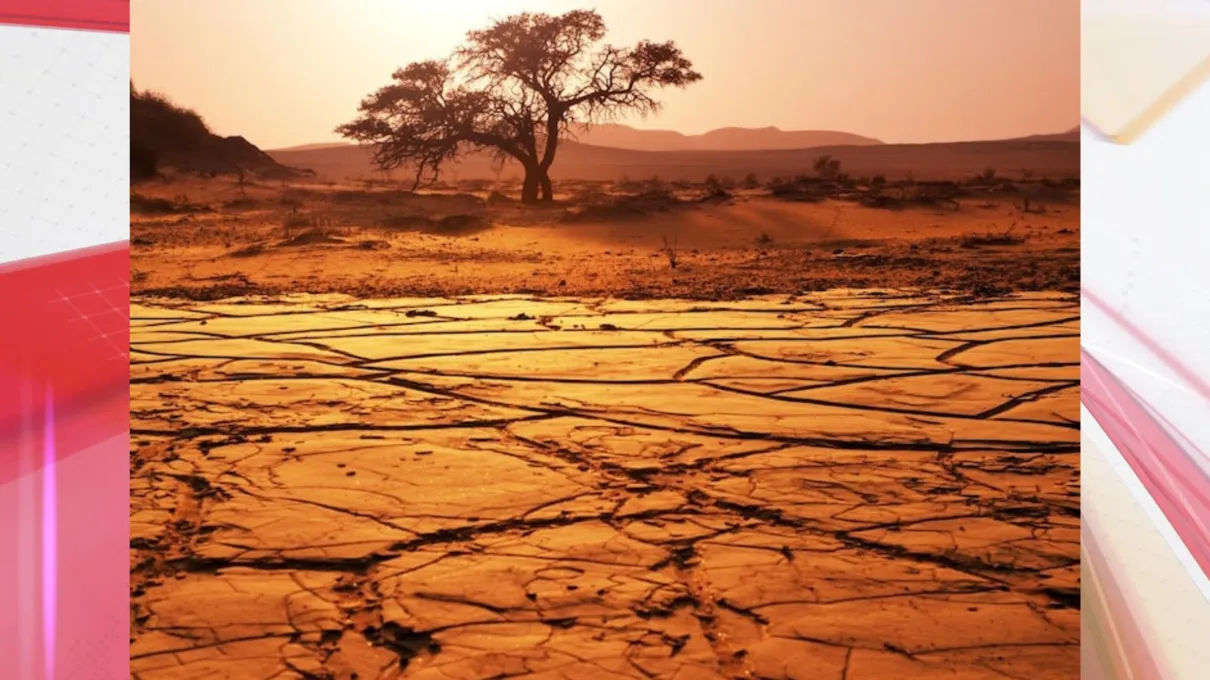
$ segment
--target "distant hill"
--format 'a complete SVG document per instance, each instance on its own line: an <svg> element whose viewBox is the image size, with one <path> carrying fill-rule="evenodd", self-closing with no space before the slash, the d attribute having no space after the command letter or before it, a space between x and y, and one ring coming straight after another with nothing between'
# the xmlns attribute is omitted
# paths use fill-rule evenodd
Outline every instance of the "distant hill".
<svg viewBox="0 0 1210 680"><path fill-rule="evenodd" d="M640 151L750 151L800 149L827 146L859 146L884 144L879 140L845 132L808 130L784 131L775 127L755 128L730 127L717 129L698 135L690 135L668 130L645 130L619 124L602 124L574 129L570 140L586 145ZM301 145L271 150L270 155L282 152L311 151L348 146L344 143L336 142Z"/></svg>
<svg viewBox="0 0 1210 680"><path fill-rule="evenodd" d="M641 151L749 151L799 149L829 146L858 146L883 144L880 140L844 132L820 130L801 130L783 131L776 127L752 128L729 127L717 129L698 135L688 135L673 131L659 130L644 130L618 124L603 124L573 132L577 142L589 145Z"/></svg>
<svg viewBox="0 0 1210 680"><path fill-rule="evenodd" d="M1017 176L1028 170L1036 177L1077 177L1080 172L1079 141L1019 140L921 144L874 144L775 150L716 151L643 151L595 146L569 140L561 144L558 159L551 169L552 180L615 180L625 177L643 180L657 175L666 180L700 181L711 175L740 179L752 172L763 180L779 176L811 173L814 159L827 153L842 162L842 170L856 176L881 174L891 179L912 175L918 179L965 179L992 167L1002 176ZM367 150L353 145L325 146L321 148L269 151L279 163L313 169L317 174L334 180L379 177ZM493 179L497 176L486 155L472 155L445 167L444 180ZM507 164L500 176L505 179L520 177L520 169ZM400 171L395 175L402 180L407 173Z"/></svg>
<svg viewBox="0 0 1210 680"><path fill-rule="evenodd" d="M332 148L346 147L351 145L347 142L331 142L327 143L319 143L305 144L266 151L271 154L278 152L299 151L311 151Z"/></svg>
<svg viewBox="0 0 1210 680"><path fill-rule="evenodd" d="M307 172L285 166L241 136L222 137L213 133L199 114L194 111L178 106L163 96L154 93L137 91L132 85L130 93L131 119L131 180L145 179L155 175L159 169L169 167L181 170L206 173L236 173L241 169L260 176L285 178L302 175Z"/></svg>
<svg viewBox="0 0 1210 680"><path fill-rule="evenodd" d="M1063 132L1050 134L1040 134L1024 137L1019 139L1023 141L1051 141L1080 142L1080 127L1077 126L1069 130Z"/></svg>

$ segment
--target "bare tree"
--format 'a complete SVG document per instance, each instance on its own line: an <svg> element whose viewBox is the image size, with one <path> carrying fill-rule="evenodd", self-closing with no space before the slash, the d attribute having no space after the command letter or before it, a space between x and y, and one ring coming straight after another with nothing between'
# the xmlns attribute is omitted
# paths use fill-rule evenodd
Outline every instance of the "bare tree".
<svg viewBox="0 0 1210 680"><path fill-rule="evenodd" d="M468 33L466 44L446 59L413 63L393 73L391 83L362 100L357 119L336 129L339 134L371 147L374 161L381 168L414 167L415 186L436 181L442 165L469 152L486 151L498 165L512 159L524 168L522 200L529 203L552 199L553 189L549 174L561 140L574 125L587 125L628 112L650 113L660 108L654 91L667 87L684 87L702 79L675 44L644 41L625 49L602 43L607 28L597 11L574 10L558 16L524 13L497 20L488 28Z"/></svg>

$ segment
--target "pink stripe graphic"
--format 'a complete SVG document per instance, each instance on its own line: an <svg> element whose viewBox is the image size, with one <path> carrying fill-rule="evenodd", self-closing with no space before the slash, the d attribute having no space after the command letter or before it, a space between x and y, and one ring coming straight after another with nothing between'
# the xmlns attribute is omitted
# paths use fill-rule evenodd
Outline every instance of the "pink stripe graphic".
<svg viewBox="0 0 1210 680"><path fill-rule="evenodd" d="M1153 415L1153 409L1086 351L1082 349L1082 401L1138 477L1204 572L1210 573L1210 480L1172 435Z"/></svg>
<svg viewBox="0 0 1210 680"><path fill-rule="evenodd" d="M1204 453L1138 394L1082 347L1082 379L1081 400L1146 488L1204 573L1210 575L1210 477L1197 459L1204 459ZM1210 402L1210 385L1161 344L1094 293L1084 288L1081 295L1155 356L1201 396Z"/></svg>
<svg viewBox="0 0 1210 680"><path fill-rule="evenodd" d="M1182 362L1174 355L1117 310L1106 303L1102 298L1085 288L1081 290L1082 297L1090 302L1134 339L1145 347L1188 384L1196 390L1203 398L1210 400L1210 385Z"/></svg>
<svg viewBox="0 0 1210 680"><path fill-rule="evenodd" d="M54 431L53 393L48 389L46 398L44 428L43 504L42 533L42 585L43 605L42 609L44 672L48 680L55 679L55 653L58 581L57 576L58 561L57 548L58 537L57 478L56 473L57 461Z"/></svg>

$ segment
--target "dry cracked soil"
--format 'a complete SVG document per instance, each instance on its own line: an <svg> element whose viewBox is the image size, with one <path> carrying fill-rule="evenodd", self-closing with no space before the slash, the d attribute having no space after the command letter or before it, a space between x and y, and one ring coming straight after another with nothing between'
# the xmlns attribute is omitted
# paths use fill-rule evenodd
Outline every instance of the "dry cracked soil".
<svg viewBox="0 0 1210 680"><path fill-rule="evenodd" d="M787 680L1047 679L1079 677L1078 299L1033 292L984 301L864 290L717 303L509 297L373 300L310 295L200 302L137 297L132 302L132 675L140 680L232 678L365 680L748 678Z"/></svg>

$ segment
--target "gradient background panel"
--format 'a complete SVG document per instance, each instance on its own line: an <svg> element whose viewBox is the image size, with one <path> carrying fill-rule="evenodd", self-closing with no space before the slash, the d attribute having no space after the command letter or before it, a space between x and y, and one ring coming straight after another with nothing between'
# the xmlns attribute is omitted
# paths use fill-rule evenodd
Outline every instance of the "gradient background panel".
<svg viewBox="0 0 1210 680"><path fill-rule="evenodd" d="M128 80L129 66L128 3L114 0L86 2L0 0L0 317L3 321L4 352L0 354L0 677L24 680L128 678L128 669L128 327Z"/></svg>
<svg viewBox="0 0 1210 680"><path fill-rule="evenodd" d="M1186 0L1087 0L1084 5L1083 190L1083 298L1082 367L1084 608L1083 677L1097 679L1210 678L1210 578L1210 419L1206 418L1210 396L1210 275L1205 262L1210 249L1210 209L1204 200L1210 180L1210 87L1198 69L1210 55L1210 3Z"/></svg>

